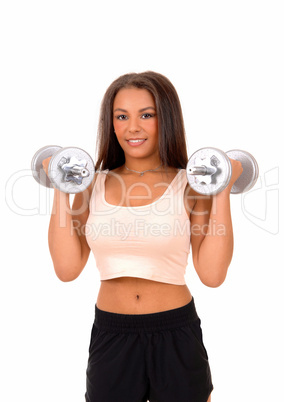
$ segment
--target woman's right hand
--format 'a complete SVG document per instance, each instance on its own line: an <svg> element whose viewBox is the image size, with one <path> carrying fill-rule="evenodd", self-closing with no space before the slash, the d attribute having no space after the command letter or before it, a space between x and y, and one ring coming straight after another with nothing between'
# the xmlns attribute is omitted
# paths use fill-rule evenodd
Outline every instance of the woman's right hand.
<svg viewBox="0 0 284 402"><path fill-rule="evenodd" d="M49 157L47 158L42 161L42 165L45 172L48 177L48 168L50 160L52 157Z"/></svg>

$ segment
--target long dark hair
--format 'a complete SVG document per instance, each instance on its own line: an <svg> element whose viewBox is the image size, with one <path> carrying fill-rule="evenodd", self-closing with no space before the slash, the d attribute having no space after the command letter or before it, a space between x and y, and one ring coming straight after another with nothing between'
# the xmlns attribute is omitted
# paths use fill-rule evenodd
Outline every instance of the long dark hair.
<svg viewBox="0 0 284 402"><path fill-rule="evenodd" d="M116 79L109 87L106 92L102 101L100 113L97 142L98 155L95 167L96 170L114 169L121 166L125 163L125 158L124 153L118 141L114 132L113 121L113 108L114 98L120 89L133 87L148 90L154 98L157 110L159 133L159 149L161 162L164 167L186 168L188 160L184 123L180 101L177 93L174 87L168 78L158 73L150 71L140 73L132 73L123 75Z"/></svg>

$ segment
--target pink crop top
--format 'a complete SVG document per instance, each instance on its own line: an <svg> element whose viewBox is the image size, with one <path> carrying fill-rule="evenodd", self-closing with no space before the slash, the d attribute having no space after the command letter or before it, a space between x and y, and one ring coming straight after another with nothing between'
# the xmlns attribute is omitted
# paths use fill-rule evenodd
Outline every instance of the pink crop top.
<svg viewBox="0 0 284 402"><path fill-rule="evenodd" d="M151 204L135 207L111 205L105 201L105 180L108 169L99 172L93 189L89 205L90 213L86 225L86 239L94 255L101 280L105 280L120 277L137 277L171 284L182 285L186 283L184 278L190 250L190 222L184 204L184 191L187 183L186 170L181 168L161 197Z"/></svg>

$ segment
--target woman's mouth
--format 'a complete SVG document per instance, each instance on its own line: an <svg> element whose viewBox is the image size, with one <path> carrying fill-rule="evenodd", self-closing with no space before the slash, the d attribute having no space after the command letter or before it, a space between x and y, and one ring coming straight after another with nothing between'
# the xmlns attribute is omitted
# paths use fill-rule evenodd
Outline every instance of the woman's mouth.
<svg viewBox="0 0 284 402"><path fill-rule="evenodd" d="M131 140L127 140L127 143L131 146L138 146L143 144L146 140L147 139L135 139Z"/></svg>

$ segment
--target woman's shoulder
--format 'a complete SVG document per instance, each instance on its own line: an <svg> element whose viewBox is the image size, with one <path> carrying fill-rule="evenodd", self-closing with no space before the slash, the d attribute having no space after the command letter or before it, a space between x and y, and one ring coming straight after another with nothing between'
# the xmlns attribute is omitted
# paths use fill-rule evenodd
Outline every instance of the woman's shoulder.
<svg viewBox="0 0 284 402"><path fill-rule="evenodd" d="M93 180L92 181L88 188L88 190L90 196L94 188L95 184L98 179L102 177L102 175L107 175L111 172L116 172L119 168L112 170L107 169L101 170L99 170L95 171Z"/></svg>
<svg viewBox="0 0 284 402"><path fill-rule="evenodd" d="M94 173L94 177L91 183L87 189L87 190L89 194L89 196L91 196L93 189L95 185L97 179L100 172L101 171L97 171Z"/></svg>

